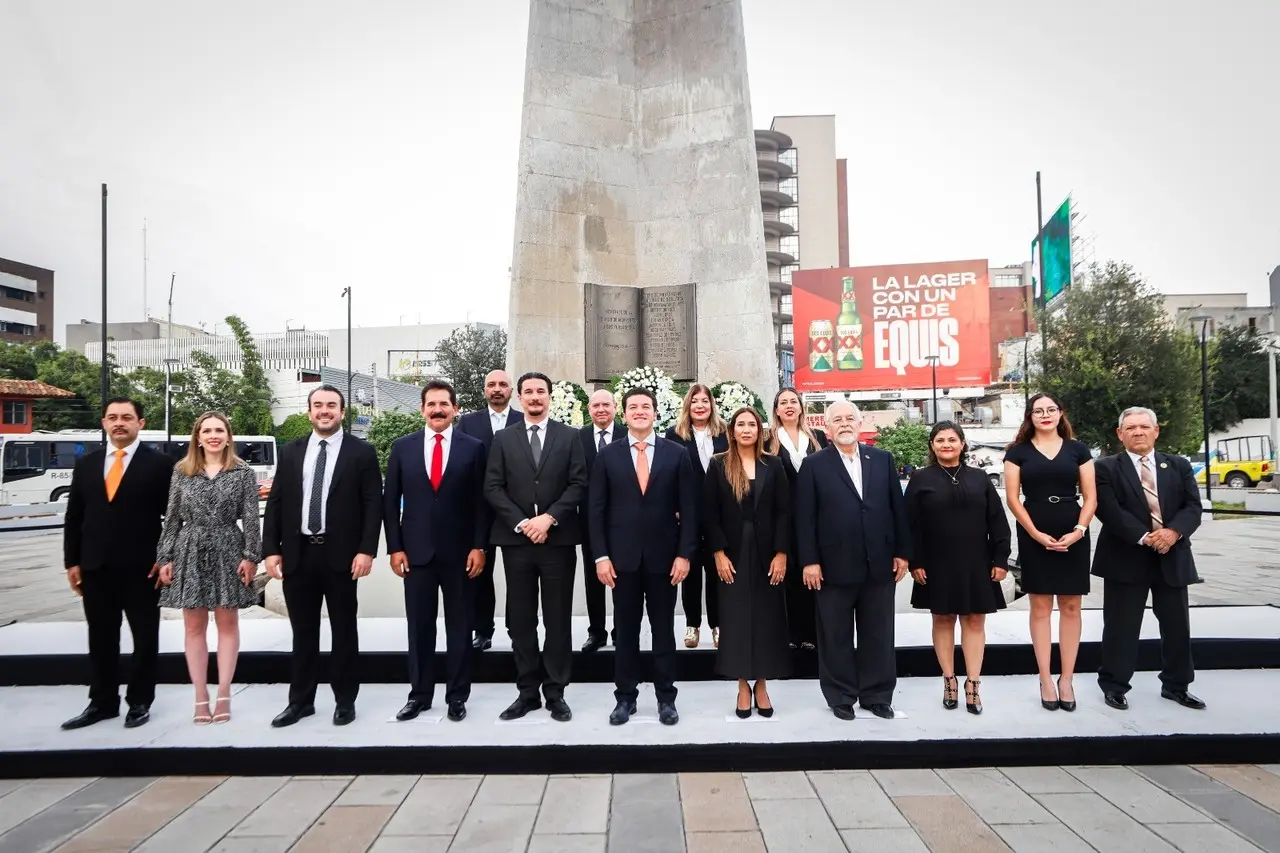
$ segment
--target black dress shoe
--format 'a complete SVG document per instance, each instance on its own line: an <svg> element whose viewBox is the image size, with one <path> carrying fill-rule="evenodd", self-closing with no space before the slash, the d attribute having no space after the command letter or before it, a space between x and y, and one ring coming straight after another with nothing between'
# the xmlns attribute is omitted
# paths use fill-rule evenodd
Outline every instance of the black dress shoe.
<svg viewBox="0 0 1280 853"><path fill-rule="evenodd" d="M1059 707L1066 712L1074 712L1077 707L1077 703L1074 699L1070 700L1067 700L1059 698ZM1058 681L1058 693L1061 698L1061 678Z"/></svg>
<svg viewBox="0 0 1280 853"><path fill-rule="evenodd" d="M679 715L673 703L660 703L658 707L659 721L664 725L673 726L679 722Z"/></svg>
<svg viewBox="0 0 1280 853"><path fill-rule="evenodd" d="M637 708L635 703L618 702L615 708L610 714L609 721L610 725L621 725L627 723L632 715L636 713Z"/></svg>
<svg viewBox="0 0 1280 853"><path fill-rule="evenodd" d="M607 640L605 635L601 634L589 634L588 638L581 647L581 651L589 653L594 652L606 645Z"/></svg>
<svg viewBox="0 0 1280 853"><path fill-rule="evenodd" d="M839 705L830 707L834 715L841 720L851 721L855 719L855 712L854 705Z"/></svg>
<svg viewBox="0 0 1280 853"><path fill-rule="evenodd" d="M62 730L71 730L86 727L108 719L116 718L120 715L118 708L108 710L89 705L83 712L61 724Z"/></svg>
<svg viewBox="0 0 1280 853"><path fill-rule="evenodd" d="M557 722L569 722L573 716L570 708L564 700L561 698L547 701L546 706L553 720Z"/></svg>
<svg viewBox="0 0 1280 853"><path fill-rule="evenodd" d="M884 719L894 719L895 715L894 711L891 705L887 703L874 703L872 704L863 706L864 709L869 711L877 717Z"/></svg>
<svg viewBox="0 0 1280 853"><path fill-rule="evenodd" d="M467 713L465 702L458 700L448 702L447 718L452 721L458 722L464 719Z"/></svg>
<svg viewBox="0 0 1280 853"><path fill-rule="evenodd" d="M150 717L149 710L149 706L143 705L130 705L128 712L126 714L124 725L125 728L135 728L143 725L148 722Z"/></svg>
<svg viewBox="0 0 1280 853"><path fill-rule="evenodd" d="M1117 710L1128 710L1129 704L1125 696L1121 693L1109 692L1104 692L1104 700L1106 705Z"/></svg>
<svg viewBox="0 0 1280 853"><path fill-rule="evenodd" d="M290 704L278 715L273 719L271 725L277 728L290 726L295 724L304 718L314 715L315 711L314 705L308 705Z"/></svg>
<svg viewBox="0 0 1280 853"><path fill-rule="evenodd" d="M430 702L410 699L396 715L397 721L408 721L414 719L424 712L430 710L431 706Z"/></svg>
<svg viewBox="0 0 1280 853"><path fill-rule="evenodd" d="M340 705L335 708L333 715L333 724L337 726L344 726L353 722L356 717L356 712L353 705Z"/></svg>
<svg viewBox="0 0 1280 853"><path fill-rule="evenodd" d="M482 651L492 649L492 638L481 635L476 635L472 643L473 649L477 651Z"/></svg>
<svg viewBox="0 0 1280 853"><path fill-rule="evenodd" d="M542 706L541 701L535 698L518 697L511 705L500 714L500 719L506 721L522 718L532 711L539 710Z"/></svg>
<svg viewBox="0 0 1280 853"><path fill-rule="evenodd" d="M1184 707L1192 709L1201 710L1206 708L1206 703L1197 697L1184 690L1175 690L1166 688L1162 688L1161 693L1162 698L1168 699L1176 702Z"/></svg>

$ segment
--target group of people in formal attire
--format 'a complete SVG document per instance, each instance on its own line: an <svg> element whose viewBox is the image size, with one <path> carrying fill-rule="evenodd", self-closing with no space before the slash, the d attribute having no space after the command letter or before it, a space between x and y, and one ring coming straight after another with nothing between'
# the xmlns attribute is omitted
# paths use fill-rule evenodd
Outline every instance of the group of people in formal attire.
<svg viewBox="0 0 1280 853"><path fill-rule="evenodd" d="M238 612L257 602L257 565L281 582L294 638L288 703L271 725L288 727L315 713L322 606L333 633L329 668L336 726L352 723L360 685L357 581L371 572L383 532L391 570L404 581L410 691L396 719L411 720L432 708L441 676L448 719L462 721L471 692L472 655L492 647L496 548L503 551L508 629L517 673L516 698L499 716L512 721L544 707L555 721L571 720L572 610L580 548L589 624L584 653L615 645L615 726L638 713L641 623L646 613L652 641L653 684L659 722L677 724L675 604L683 597L686 647L699 646L704 600L720 676L737 682L736 716L773 716L768 681L791 676L793 649L816 649L821 693L836 718L854 719L856 707L891 720L896 683L895 590L910 574L912 606L931 612L945 709L958 708L955 625L959 622L966 710L978 715L986 614L1003 609L1012 538L1001 498L984 472L968 465L964 429L948 420L930 430L928 465L915 470L904 492L892 454L860 441L863 417L852 402L827 406L824 431L808 426L799 392L784 387L773 400L771 427L749 406L721 418L707 385L691 386L674 427L656 434L657 400L645 387L628 389L618 405L607 389L590 394L590 423L577 429L550 418L552 380L539 372L526 373L515 383L500 369L485 378L486 409L458 417L457 393L445 380L430 381L421 392L424 428L393 443L383 477L374 447L341 429L347 403L337 388L321 385L307 397L312 433L284 446L260 525L256 476L235 454L229 421L216 411L198 417L186 457L177 463L137 442L144 412L133 399L113 399L103 407L108 445L77 460L66 514L64 548L69 584L84 599L92 670L88 708L62 726L77 729L119 715L119 631L123 614L135 639L125 726L145 724L155 692L160 606L182 610L196 724L228 722L239 641ZM1080 636L1080 602L1094 574L1105 581L1100 688L1109 707L1126 709L1145 601L1151 595L1162 638L1162 695L1190 708L1205 707L1192 693L1187 585L1198 581L1189 539L1201 521L1201 500L1187 460L1154 450L1159 431L1156 413L1135 407L1121 413L1117 433L1125 452L1095 461L1052 396L1037 394L1005 456L1007 503L1016 521L1021 582L1031 599L1030 625L1044 709L1075 710L1074 671ZM217 627L216 690L209 695L209 613ZM1057 599L1060 675L1052 678L1050 620ZM447 665L436 672L436 630L442 600ZM1095 514L1102 524L1092 562L1088 532ZM606 631L605 588L613 593L613 622Z"/></svg>

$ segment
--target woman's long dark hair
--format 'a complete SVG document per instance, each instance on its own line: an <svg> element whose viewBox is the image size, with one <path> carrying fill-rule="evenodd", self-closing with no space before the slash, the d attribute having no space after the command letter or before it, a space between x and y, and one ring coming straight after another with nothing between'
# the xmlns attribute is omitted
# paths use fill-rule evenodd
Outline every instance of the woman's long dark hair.
<svg viewBox="0 0 1280 853"><path fill-rule="evenodd" d="M762 420L759 414L754 408L747 406L736 410L728 421L728 449L717 456L723 457L726 479L737 501L741 503L749 493L750 483L742 459L742 455L735 433L735 428L738 418L745 414L754 419L757 429L757 435L753 450L756 459L760 460L765 454L764 430Z"/></svg>
<svg viewBox="0 0 1280 853"><path fill-rule="evenodd" d="M933 441L940 433L949 430L955 432L962 442L962 448L959 460L961 467L965 466L969 450L963 429L953 421L945 420L935 424L931 430L928 439L928 465L936 466L940 464L933 449Z"/></svg>
<svg viewBox="0 0 1280 853"><path fill-rule="evenodd" d="M1036 431L1032 413L1038 401L1047 400L1059 409L1060 418L1057 430L1058 435L1065 440L1074 439L1074 431L1067 417L1065 407L1050 394L1041 392L1030 397L1025 408L1024 419L1013 441L1009 446L1030 442Z"/></svg>

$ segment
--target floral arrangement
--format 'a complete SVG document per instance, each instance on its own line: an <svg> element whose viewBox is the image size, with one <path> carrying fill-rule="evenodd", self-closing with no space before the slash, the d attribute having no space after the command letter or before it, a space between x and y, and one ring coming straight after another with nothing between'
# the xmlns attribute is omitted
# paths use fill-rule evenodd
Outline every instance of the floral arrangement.
<svg viewBox="0 0 1280 853"><path fill-rule="evenodd" d="M676 389L675 381L662 370L648 366L643 366L625 372L612 378L609 387L613 392L618 408L618 418L622 417L622 396L628 390L635 387L643 387L651 391L657 399L657 416L654 429L661 432L674 425L682 404L682 396Z"/></svg>
<svg viewBox="0 0 1280 853"><path fill-rule="evenodd" d="M720 416L727 424L734 412L743 407L749 407L754 409L761 417L764 422L768 422L763 402L759 396L746 386L736 381L726 381L715 385L712 389L713 400Z"/></svg>
<svg viewBox="0 0 1280 853"><path fill-rule="evenodd" d="M587 421L588 394L582 387L572 382L562 380L552 384L549 417L552 419L572 427L582 427Z"/></svg>

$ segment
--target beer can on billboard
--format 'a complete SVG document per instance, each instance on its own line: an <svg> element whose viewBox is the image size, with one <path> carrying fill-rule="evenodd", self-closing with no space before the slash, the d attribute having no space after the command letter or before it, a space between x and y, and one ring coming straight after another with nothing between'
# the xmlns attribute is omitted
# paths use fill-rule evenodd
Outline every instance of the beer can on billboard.
<svg viewBox="0 0 1280 853"><path fill-rule="evenodd" d="M834 327L830 320L816 319L809 324L809 369L814 372L826 372L832 370L834 357Z"/></svg>

